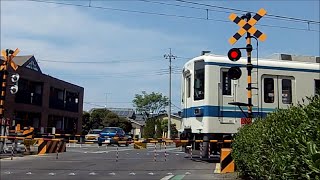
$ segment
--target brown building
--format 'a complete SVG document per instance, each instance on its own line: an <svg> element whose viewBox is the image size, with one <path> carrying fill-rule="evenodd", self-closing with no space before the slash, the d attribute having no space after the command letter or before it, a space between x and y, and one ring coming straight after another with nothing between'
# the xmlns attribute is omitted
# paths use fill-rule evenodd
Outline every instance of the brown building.
<svg viewBox="0 0 320 180"><path fill-rule="evenodd" d="M7 80L7 84L4 108L5 108L4 117L9 118L13 125L20 124L21 128L30 126L35 128L35 132L52 133L52 127L54 127L56 133L81 133L82 127L83 100L84 92L84 88L58 79L42 73L40 68L34 56L16 56L13 60L19 67L16 72L9 66L9 74ZM10 93L10 87L12 84L10 75L17 73L21 76L18 82L18 92L14 95ZM3 58L1 56L1 62L3 62Z"/></svg>

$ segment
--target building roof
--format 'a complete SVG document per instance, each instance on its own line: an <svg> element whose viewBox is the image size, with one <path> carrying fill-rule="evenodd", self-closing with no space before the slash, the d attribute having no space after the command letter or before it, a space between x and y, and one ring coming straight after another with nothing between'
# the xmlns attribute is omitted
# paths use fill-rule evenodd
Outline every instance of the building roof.
<svg viewBox="0 0 320 180"><path fill-rule="evenodd" d="M39 72L42 73L40 68L34 56L35 55L27 55L23 56L17 56L13 58L14 63L21 67L25 67ZM1 60L4 61L4 57L2 56L1 55Z"/></svg>
<svg viewBox="0 0 320 180"><path fill-rule="evenodd" d="M161 113L159 114L153 115L153 117L165 116L165 117L169 115L166 113ZM172 116L170 117L174 117L178 119L182 119L182 117L175 113L170 115Z"/></svg>
<svg viewBox="0 0 320 180"><path fill-rule="evenodd" d="M134 123L141 126L145 126L146 125L145 121L138 121L131 119L128 120L132 123Z"/></svg>
<svg viewBox="0 0 320 180"><path fill-rule="evenodd" d="M113 112L119 116L120 117L122 117L130 119L134 119L136 118L135 113L136 112L132 109L126 108L109 108L107 109Z"/></svg>

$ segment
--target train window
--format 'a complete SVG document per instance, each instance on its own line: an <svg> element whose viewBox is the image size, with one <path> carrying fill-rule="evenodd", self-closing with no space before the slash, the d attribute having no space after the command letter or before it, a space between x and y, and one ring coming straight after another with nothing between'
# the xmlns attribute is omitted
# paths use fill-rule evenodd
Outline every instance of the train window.
<svg viewBox="0 0 320 180"><path fill-rule="evenodd" d="M315 94L319 94L320 96L320 79L316 80L315 81Z"/></svg>
<svg viewBox="0 0 320 180"><path fill-rule="evenodd" d="M204 89L205 81L204 83L205 77L205 69L204 62L203 60L201 61L196 61L194 65L195 72L194 79L194 100L200 100L204 99Z"/></svg>
<svg viewBox="0 0 320 180"><path fill-rule="evenodd" d="M191 80L190 76L188 77L187 78L187 97L190 98L191 94Z"/></svg>
<svg viewBox="0 0 320 180"><path fill-rule="evenodd" d="M222 76L223 80L222 78L223 83L222 81L223 89L223 95L231 95L231 80L228 76L228 72L222 72Z"/></svg>
<svg viewBox="0 0 320 180"><path fill-rule="evenodd" d="M282 103L285 104L291 104L292 102L292 84L290 79L282 79Z"/></svg>
<svg viewBox="0 0 320 180"><path fill-rule="evenodd" d="M274 101L274 82L273 78L265 78L264 81L264 102L267 103L273 103Z"/></svg>

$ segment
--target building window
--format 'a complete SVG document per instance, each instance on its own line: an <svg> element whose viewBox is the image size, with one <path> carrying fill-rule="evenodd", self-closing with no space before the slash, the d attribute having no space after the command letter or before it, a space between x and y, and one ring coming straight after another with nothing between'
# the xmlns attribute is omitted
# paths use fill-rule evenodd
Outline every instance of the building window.
<svg viewBox="0 0 320 180"><path fill-rule="evenodd" d="M291 104L292 102L292 84L290 79L282 79L282 103L285 104Z"/></svg>
<svg viewBox="0 0 320 180"><path fill-rule="evenodd" d="M264 81L264 102L267 103L273 103L274 101L274 82L273 78L265 78Z"/></svg>
<svg viewBox="0 0 320 180"><path fill-rule="evenodd" d="M222 72L222 81L223 91L223 95L231 95L231 80L228 76L228 72Z"/></svg>
<svg viewBox="0 0 320 180"><path fill-rule="evenodd" d="M315 81L315 94L319 94L320 96L320 79L316 80Z"/></svg>
<svg viewBox="0 0 320 180"><path fill-rule="evenodd" d="M196 61L194 64L195 73L194 78L194 100L200 100L204 99L204 93L205 86L204 88L205 78L205 69L204 62L203 60L201 61Z"/></svg>

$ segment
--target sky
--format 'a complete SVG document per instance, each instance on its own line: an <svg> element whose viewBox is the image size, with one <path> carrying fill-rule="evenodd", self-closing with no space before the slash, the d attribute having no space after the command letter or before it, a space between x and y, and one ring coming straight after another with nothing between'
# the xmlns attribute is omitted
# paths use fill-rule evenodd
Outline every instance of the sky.
<svg viewBox="0 0 320 180"><path fill-rule="evenodd" d="M84 111L99 107L128 108L133 108L132 101L135 95L144 91L148 93L157 92L169 97L169 60L164 58L164 54L169 54L169 48L176 58L172 60L172 112L180 111L180 92L182 67L189 60L200 55L201 51L208 50L215 54L222 55L227 55L228 50L233 47L242 47L246 45L243 37L232 47L227 40L238 31L239 26L227 19L232 12L240 16L248 12L256 12L261 8L265 8L268 14L256 23L255 27L268 36L265 42L259 42L259 57L266 57L275 53L287 53L297 55L319 56L320 32L319 0L264 0L254 1L234 0L186 1L164 0L107 0L103 1L91 0L71 1L57 0L53 1L45 0L1 0L1 14L0 49L20 49L19 55L34 55L43 73L74 84L84 87Z"/></svg>

